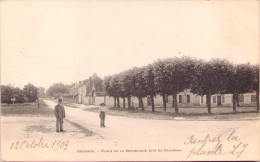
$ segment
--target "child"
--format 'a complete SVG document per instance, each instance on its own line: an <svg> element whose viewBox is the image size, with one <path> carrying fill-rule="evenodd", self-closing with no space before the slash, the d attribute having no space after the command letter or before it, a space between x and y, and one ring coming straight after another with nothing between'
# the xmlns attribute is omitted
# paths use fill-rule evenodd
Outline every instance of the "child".
<svg viewBox="0 0 260 162"><path fill-rule="evenodd" d="M132 110L136 110L135 104L132 100L131 104L131 108Z"/></svg>
<svg viewBox="0 0 260 162"><path fill-rule="evenodd" d="M105 125L105 121L106 111L108 111L108 110L104 103L101 103L99 109L100 124L100 127L107 127Z"/></svg>

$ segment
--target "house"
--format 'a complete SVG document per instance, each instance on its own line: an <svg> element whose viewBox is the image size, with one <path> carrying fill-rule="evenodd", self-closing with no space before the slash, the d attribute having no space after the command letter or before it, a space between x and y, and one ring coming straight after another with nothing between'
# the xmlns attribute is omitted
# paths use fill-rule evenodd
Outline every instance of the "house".
<svg viewBox="0 0 260 162"><path fill-rule="evenodd" d="M177 102L179 107L184 107L182 108L189 107L206 107L207 105L206 100L206 96L204 95L203 97L199 95L193 94L189 89L177 94ZM218 107L225 106L229 107L233 106L233 95L231 94L216 94L211 96L211 106L214 107ZM239 102L240 106L256 106L256 94L254 93L246 93L242 95L239 95ZM162 96L158 95L154 97L154 103L156 107L163 107L163 101ZM172 95L168 95L167 97L166 95L166 103L167 107L171 107L172 105L173 99ZM114 105L114 101L113 97L110 97L106 96L106 101L103 102L107 104L106 105L112 106ZM151 106L151 98L147 97L146 96L143 100L144 106ZM131 101L132 101L138 105L138 98L135 97L131 97ZM122 105L123 100L120 97L120 104ZM126 101L126 106L127 104L127 99Z"/></svg>
<svg viewBox="0 0 260 162"><path fill-rule="evenodd" d="M233 95L231 94L215 94L217 95L212 95L211 100L211 104L214 106L226 106L228 107L233 106ZM244 94L240 94L238 98L239 104L241 106L256 106L256 93L246 93ZM200 104L201 106L205 106L206 104L206 96L202 96L204 97L200 97Z"/></svg>
<svg viewBox="0 0 260 162"><path fill-rule="evenodd" d="M83 84L78 87L79 104L80 102L80 104L93 105L100 105L98 104L103 103L107 100L110 100L105 98L109 98L106 94L105 92L98 92L96 91L94 86L91 87L87 84Z"/></svg>
<svg viewBox="0 0 260 162"><path fill-rule="evenodd" d="M195 106L205 107L207 106L206 99L206 95L202 96L191 93L190 90L185 90L187 91L182 92L177 95L177 102L179 107L197 107ZM211 96L211 103L212 107L224 106L228 107L233 106L233 95L231 94L215 94ZM239 97L239 102L240 106L256 106L256 93L246 93L244 94L240 94ZM161 96L157 96L154 101L156 106L162 106L162 98ZM166 97L166 100L167 104L172 104L173 100L171 95L170 95Z"/></svg>
<svg viewBox="0 0 260 162"><path fill-rule="evenodd" d="M69 95L73 97L74 99L78 94L78 88L80 85L80 81L79 83L77 82L75 83L70 87L69 91Z"/></svg>
<svg viewBox="0 0 260 162"><path fill-rule="evenodd" d="M78 88L79 102L80 104L93 105L99 105L100 103L104 103L109 106L114 106L114 97L110 96L109 96L104 92L97 92L94 87L93 85L91 89L87 84L81 84ZM206 99L206 95L202 96L195 94L193 94L189 89L184 91L177 94L177 102L179 107L205 107L207 106ZM224 106L228 106L229 107L233 105L233 95L231 94L215 94L211 96L211 103L212 107ZM239 95L239 102L240 106L256 106L256 94L254 93L246 93L242 95ZM158 95L157 94L154 98L154 103L156 107L163 107L163 101L162 96ZM172 95L167 95L166 98L166 103L167 107L172 107L173 98ZM145 107L147 106L151 106L151 99L149 96L142 99ZM138 105L139 101L137 97L132 96L131 101ZM123 104L123 99L121 98L119 99L121 107ZM126 98L126 105L128 104Z"/></svg>
<svg viewBox="0 0 260 162"><path fill-rule="evenodd" d="M83 85L78 86L78 103L81 104L88 104L88 101L86 97L86 85L85 84L81 84Z"/></svg>

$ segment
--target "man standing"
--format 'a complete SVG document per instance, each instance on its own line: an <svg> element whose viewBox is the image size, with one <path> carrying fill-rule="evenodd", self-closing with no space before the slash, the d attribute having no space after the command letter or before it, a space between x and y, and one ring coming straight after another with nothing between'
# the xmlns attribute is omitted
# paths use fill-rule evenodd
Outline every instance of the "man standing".
<svg viewBox="0 0 260 162"><path fill-rule="evenodd" d="M62 99L58 99L58 105L56 105L54 111L56 118L56 131L58 131L56 132L63 131L63 118L65 118L65 110L63 105L62 104Z"/></svg>
<svg viewBox="0 0 260 162"><path fill-rule="evenodd" d="M99 109L100 124L100 127L107 127L105 125L105 121L106 111L108 110L107 107L106 108L104 103L101 103Z"/></svg>

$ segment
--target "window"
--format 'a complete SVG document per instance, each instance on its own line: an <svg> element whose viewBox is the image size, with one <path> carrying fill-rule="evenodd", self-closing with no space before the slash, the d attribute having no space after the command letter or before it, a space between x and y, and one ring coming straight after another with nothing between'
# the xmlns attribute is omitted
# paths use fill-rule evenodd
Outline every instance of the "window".
<svg viewBox="0 0 260 162"><path fill-rule="evenodd" d="M251 95L251 102L256 102L256 95Z"/></svg>
<svg viewBox="0 0 260 162"><path fill-rule="evenodd" d="M213 96L213 103L216 103L216 96Z"/></svg>
<svg viewBox="0 0 260 162"><path fill-rule="evenodd" d="M241 93L238 97L239 102L244 102L244 95L241 95Z"/></svg>
<svg viewBox="0 0 260 162"><path fill-rule="evenodd" d="M182 103L182 95L179 95L179 103Z"/></svg>
<svg viewBox="0 0 260 162"><path fill-rule="evenodd" d="M187 103L190 103L190 95L187 95Z"/></svg>
<svg viewBox="0 0 260 162"><path fill-rule="evenodd" d="M203 103L203 96L201 96L201 103Z"/></svg>

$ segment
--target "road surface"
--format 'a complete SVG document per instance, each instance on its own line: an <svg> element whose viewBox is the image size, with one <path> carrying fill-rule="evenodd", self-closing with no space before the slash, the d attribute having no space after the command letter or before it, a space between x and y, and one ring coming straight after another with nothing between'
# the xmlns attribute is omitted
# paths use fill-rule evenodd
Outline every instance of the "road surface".
<svg viewBox="0 0 260 162"><path fill-rule="evenodd" d="M119 116L106 115L106 128L100 128L99 114L95 112L85 111L84 104L80 108L76 108L65 106L66 116L64 127L65 132L59 133L55 132L55 118L54 113L44 117L30 115L21 117L19 116L1 116L1 136L2 160L16 161L19 160L27 161L29 160L33 161L37 160L46 161L80 161L85 160L92 161L130 160L149 161L168 160L168 161L177 160L259 160L260 145L259 134L259 120L227 121L195 121L171 120L158 120L142 119ZM60 148L56 150L52 148L27 148L10 149L13 143L26 141L31 144L34 140L37 144L42 137L44 144L60 141L67 142L68 146L66 150ZM49 108L53 109L57 103L51 100L43 100ZM201 155L203 151L207 153L211 151L211 155ZM231 152L234 148L234 146L238 146L233 155ZM202 148L203 142L207 141L206 145ZM237 159L237 155L242 151L241 155ZM189 142L192 138L193 144ZM219 143L215 140L219 138ZM224 153L220 155L220 150Z"/></svg>
<svg viewBox="0 0 260 162"><path fill-rule="evenodd" d="M190 146L184 145L184 141L188 141L189 137L193 135L198 138L204 138L208 134L213 136L218 135L227 136L234 130L242 136L247 136L245 133L244 128L248 130L256 130L259 124L259 121L191 121L153 120L141 119L118 116L106 116L106 128L100 128L98 113L86 111L79 109L65 106L66 114L66 120L76 122L85 128L94 132L94 134L105 140L98 146L96 146L96 149L110 149L114 148L131 149L162 149L171 150L175 149L180 151L174 153L166 151L168 156L176 154L183 156L187 155ZM56 103L50 100L45 100L45 103L53 109ZM252 135L252 139L260 139L256 136ZM247 137L249 141L251 140Z"/></svg>

